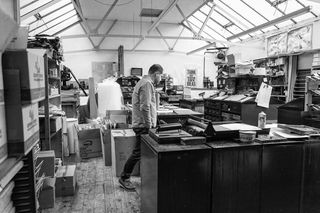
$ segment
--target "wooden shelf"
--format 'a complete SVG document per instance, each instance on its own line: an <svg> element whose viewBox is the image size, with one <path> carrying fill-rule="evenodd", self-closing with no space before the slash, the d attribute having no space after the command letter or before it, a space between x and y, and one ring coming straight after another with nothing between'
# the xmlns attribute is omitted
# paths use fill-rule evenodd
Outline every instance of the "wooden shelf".
<svg viewBox="0 0 320 213"><path fill-rule="evenodd" d="M18 158L9 158L0 164L0 172L1 170L0 177L0 193L3 189L13 178L20 170L23 167L22 156Z"/></svg>
<svg viewBox="0 0 320 213"><path fill-rule="evenodd" d="M273 97L286 97L286 95L270 95Z"/></svg>
<svg viewBox="0 0 320 213"><path fill-rule="evenodd" d="M57 98L62 96L59 94L55 95L53 95L49 96L49 99L52 99Z"/></svg>

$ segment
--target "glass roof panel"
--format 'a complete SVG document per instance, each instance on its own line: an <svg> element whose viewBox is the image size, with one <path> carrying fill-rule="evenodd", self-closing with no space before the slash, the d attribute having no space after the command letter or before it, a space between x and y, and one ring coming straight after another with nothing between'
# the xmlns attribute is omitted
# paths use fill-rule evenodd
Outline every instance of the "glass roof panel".
<svg viewBox="0 0 320 213"><path fill-rule="evenodd" d="M32 16L24 20L21 20L21 24L24 25L28 25L33 22L37 20L35 17L36 16Z"/></svg>
<svg viewBox="0 0 320 213"><path fill-rule="evenodd" d="M233 34L237 34L243 31L238 27L235 25L230 25L232 26L228 27L228 30L232 32Z"/></svg>
<svg viewBox="0 0 320 213"><path fill-rule="evenodd" d="M222 37L223 36L219 34L210 28L206 26L204 29L204 31L211 35L213 37L218 40L226 41L226 38Z"/></svg>
<svg viewBox="0 0 320 213"><path fill-rule="evenodd" d="M249 38L251 37L247 34L245 35L240 37L240 39L244 40Z"/></svg>
<svg viewBox="0 0 320 213"><path fill-rule="evenodd" d="M200 11L196 11L198 12L194 13L194 16L202 22L204 22L207 16L200 12Z"/></svg>
<svg viewBox="0 0 320 213"><path fill-rule="evenodd" d="M259 1L259 3L257 3L257 0L242 0L252 7L258 12L268 19L268 20L272 20L277 18L281 16L282 14L273 7L268 3L264 0L263 1Z"/></svg>
<svg viewBox="0 0 320 213"><path fill-rule="evenodd" d="M261 29L265 32L271 31L274 30L278 29L273 26L271 26Z"/></svg>
<svg viewBox="0 0 320 213"><path fill-rule="evenodd" d="M244 19L236 13L219 1L215 1L216 5L217 3L216 10L218 11L222 14L227 17L242 28L245 29L249 29L255 26L253 25Z"/></svg>
<svg viewBox="0 0 320 213"><path fill-rule="evenodd" d="M247 20L256 26L264 23L268 20L266 20L260 15L253 10L245 4L239 0L235 1L236 0L223 0L224 3L228 5L235 11L236 11Z"/></svg>
<svg viewBox="0 0 320 213"><path fill-rule="evenodd" d="M215 11L214 10L211 16L211 18L223 25L225 25L231 22L228 21L230 20L228 20Z"/></svg>
<svg viewBox="0 0 320 213"><path fill-rule="evenodd" d="M205 5L199 9L202 10L204 13L209 14L209 13L211 9L211 6L210 8L207 4Z"/></svg>
<svg viewBox="0 0 320 213"><path fill-rule="evenodd" d="M207 38L212 38L213 40L213 37L204 31L203 32L203 36ZM199 33L200 29L200 28L191 22L190 23L192 26L193 27L197 30L195 31L198 31Z"/></svg>
<svg viewBox="0 0 320 213"><path fill-rule="evenodd" d="M288 0L276 6L280 9L285 13L287 14L298 10L303 8L303 6L299 4L299 3L294 0Z"/></svg>
<svg viewBox="0 0 320 213"><path fill-rule="evenodd" d="M71 16L77 13L76 12L71 6L71 10L70 7L68 10L64 10L63 13L58 12L62 10L55 12L59 14L52 16L51 15L44 18L30 25L30 30L28 31L33 31L34 29L42 25L45 25L49 27L53 25L51 24L57 23L57 21L63 19L68 16ZM40 22L40 25L39 24Z"/></svg>
<svg viewBox="0 0 320 213"><path fill-rule="evenodd" d="M207 23L208 26L221 34L226 38L227 37L231 36L232 34L225 29L223 28L218 24L210 19L209 19Z"/></svg>
<svg viewBox="0 0 320 213"><path fill-rule="evenodd" d="M20 0L20 8L23 7L25 7L25 5L29 4L35 0Z"/></svg>
<svg viewBox="0 0 320 213"><path fill-rule="evenodd" d="M284 21L276 25L279 27L280 28L292 25L294 23L290 20L286 20L288 21Z"/></svg>
<svg viewBox="0 0 320 213"><path fill-rule="evenodd" d="M201 21L194 16L191 16L189 19L189 21L193 23L195 25L200 29L203 24Z"/></svg>
<svg viewBox="0 0 320 213"><path fill-rule="evenodd" d="M312 11L317 15L319 15L320 13L320 3L315 2L308 0L300 0L298 1L307 6L311 6Z"/></svg>
<svg viewBox="0 0 320 213"><path fill-rule="evenodd" d="M66 5L71 3L71 1L69 0L62 0L53 5L41 11L40 14L43 16L56 10L62 7L62 6L66 6Z"/></svg>
<svg viewBox="0 0 320 213"><path fill-rule="evenodd" d="M44 32L44 33L49 35L53 35L66 28L76 23L80 20L78 16L75 16L71 18L56 26Z"/></svg>
<svg viewBox="0 0 320 213"><path fill-rule="evenodd" d="M20 15L23 16L28 13L32 12L33 10L37 9L42 6L46 4L52 0L41 0L36 2L35 2L32 4L20 10Z"/></svg>
<svg viewBox="0 0 320 213"><path fill-rule="evenodd" d="M300 22L311 18L315 18L313 17L315 16L310 13L305 13L307 14L304 14L294 18L294 19L296 22Z"/></svg>

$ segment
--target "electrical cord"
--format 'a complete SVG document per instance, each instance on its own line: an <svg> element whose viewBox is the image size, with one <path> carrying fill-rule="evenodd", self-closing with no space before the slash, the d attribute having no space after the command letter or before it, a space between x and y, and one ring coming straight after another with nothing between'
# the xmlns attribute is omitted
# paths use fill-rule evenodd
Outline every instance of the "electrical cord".
<svg viewBox="0 0 320 213"><path fill-rule="evenodd" d="M107 5L111 6L112 4L113 3L108 3L102 2L98 0L93 0L96 2L103 5ZM129 4L135 0L130 0L131 1L124 3L114 5L116 6L120 6Z"/></svg>

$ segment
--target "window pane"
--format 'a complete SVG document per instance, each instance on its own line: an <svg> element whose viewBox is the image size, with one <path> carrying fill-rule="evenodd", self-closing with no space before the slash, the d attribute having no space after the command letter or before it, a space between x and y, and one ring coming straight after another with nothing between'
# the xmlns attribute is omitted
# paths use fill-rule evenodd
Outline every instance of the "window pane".
<svg viewBox="0 0 320 213"><path fill-rule="evenodd" d="M229 20L228 20L219 14L218 12L214 11L213 12L211 16L212 18L218 22L223 25L225 25L229 23Z"/></svg>
<svg viewBox="0 0 320 213"><path fill-rule="evenodd" d="M257 3L257 0L242 0L245 2L255 9L255 10L261 14L269 20L272 20L277 18L281 16L282 16L282 14L268 3L264 0L263 1L259 1L259 3Z"/></svg>
<svg viewBox="0 0 320 213"><path fill-rule="evenodd" d="M208 26L216 31L221 34L224 35L225 38L231 36L232 34L225 29L223 28L219 25L213 21L212 20L208 20L207 24Z"/></svg>
<svg viewBox="0 0 320 213"><path fill-rule="evenodd" d="M24 25L28 25L33 22L37 20L36 19L35 16L32 16L24 20L21 20L21 24Z"/></svg>
<svg viewBox="0 0 320 213"><path fill-rule="evenodd" d="M304 8L301 5L294 0L288 1L288 0L278 5L277 7L287 14L298 10Z"/></svg>
<svg viewBox="0 0 320 213"><path fill-rule="evenodd" d="M46 9L41 11L40 13L43 17L44 16L49 13L56 10L61 7L63 6L71 3L70 1L71 0L62 0L57 3ZM73 5L71 4L72 6L73 8Z"/></svg>
<svg viewBox="0 0 320 213"><path fill-rule="evenodd" d="M61 30L66 28L66 27L70 26L75 23L79 21L79 20L78 16L74 16L76 17L73 17L62 23L51 29L44 32L44 33L49 35L53 35Z"/></svg>
<svg viewBox="0 0 320 213"><path fill-rule="evenodd" d="M202 22L204 22L207 16L202 13L199 11L198 11L194 13L194 16Z"/></svg>
<svg viewBox="0 0 320 213"><path fill-rule="evenodd" d="M25 8L21 9L20 12L21 16L23 16L28 13L36 9L37 9L42 6L51 1L52 0L41 0L39 1L38 1Z"/></svg>
<svg viewBox="0 0 320 213"><path fill-rule="evenodd" d="M314 17L311 13L307 13L305 14L304 14L300 16L294 18L294 19L296 22L300 22L304 20L311 19L309 18L314 18Z"/></svg>
<svg viewBox="0 0 320 213"><path fill-rule="evenodd" d="M216 1L217 6L216 9L218 11L222 14L227 17L235 23L245 29L250 29L250 28L255 26L253 25L234 12L219 1Z"/></svg>
<svg viewBox="0 0 320 213"><path fill-rule="evenodd" d="M28 4L34 1L35 0L20 0L20 7L23 7Z"/></svg>
<svg viewBox="0 0 320 213"><path fill-rule="evenodd" d="M219 34L206 26L204 29L205 33L206 32L216 39L224 41L226 41L226 38L222 37L223 36Z"/></svg>
<svg viewBox="0 0 320 213"><path fill-rule="evenodd" d="M257 26L266 22L266 20L253 10L245 4L239 0L223 0L223 2L233 9L235 11L245 18L247 20ZM260 3L261 0L258 2ZM257 2L256 4L258 4Z"/></svg>
<svg viewBox="0 0 320 213"><path fill-rule="evenodd" d="M209 13L211 9L208 5L205 5L201 8L199 9L202 10L205 14L209 14Z"/></svg>

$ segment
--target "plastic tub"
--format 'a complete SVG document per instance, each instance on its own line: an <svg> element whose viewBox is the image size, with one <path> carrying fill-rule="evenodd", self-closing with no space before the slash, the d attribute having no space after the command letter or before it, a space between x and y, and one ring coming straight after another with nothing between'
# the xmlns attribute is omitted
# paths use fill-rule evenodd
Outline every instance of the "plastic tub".
<svg viewBox="0 0 320 213"><path fill-rule="evenodd" d="M248 143L253 142L254 138L255 140L256 135L256 131L239 131L239 137L241 142Z"/></svg>

